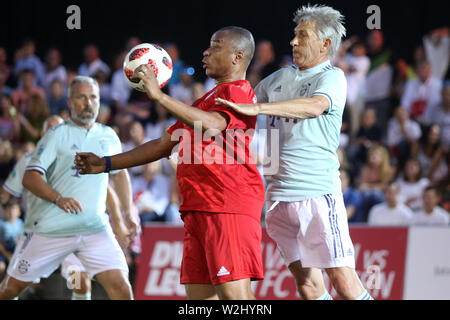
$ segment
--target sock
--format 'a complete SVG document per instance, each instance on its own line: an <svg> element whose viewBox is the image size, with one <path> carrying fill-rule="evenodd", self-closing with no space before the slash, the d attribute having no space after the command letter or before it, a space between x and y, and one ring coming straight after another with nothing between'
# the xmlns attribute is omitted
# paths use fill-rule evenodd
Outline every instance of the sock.
<svg viewBox="0 0 450 320"><path fill-rule="evenodd" d="M357 296L356 300L374 300L372 296L371 296L365 289L362 294L358 297Z"/></svg>
<svg viewBox="0 0 450 320"><path fill-rule="evenodd" d="M77 294L76 292L72 291L72 300L91 300L91 293L89 292L85 294Z"/></svg>
<svg viewBox="0 0 450 320"><path fill-rule="evenodd" d="M325 291L325 293L316 299L314 300L333 300L332 296L327 292L329 291Z"/></svg>

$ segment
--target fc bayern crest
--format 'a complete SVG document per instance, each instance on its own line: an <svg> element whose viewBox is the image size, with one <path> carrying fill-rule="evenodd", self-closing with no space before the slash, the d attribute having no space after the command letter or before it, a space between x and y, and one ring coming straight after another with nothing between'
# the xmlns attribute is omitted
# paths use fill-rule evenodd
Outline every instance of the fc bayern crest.
<svg viewBox="0 0 450 320"><path fill-rule="evenodd" d="M17 268L20 273L23 274L27 273L29 269L30 265L30 263L28 261L24 260L20 260Z"/></svg>

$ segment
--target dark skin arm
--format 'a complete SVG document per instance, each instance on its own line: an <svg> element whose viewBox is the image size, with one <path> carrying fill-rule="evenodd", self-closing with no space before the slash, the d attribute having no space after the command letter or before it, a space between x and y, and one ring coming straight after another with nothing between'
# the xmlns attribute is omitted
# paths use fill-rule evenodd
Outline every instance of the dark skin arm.
<svg viewBox="0 0 450 320"><path fill-rule="evenodd" d="M153 140L139 146L134 149L127 152L115 155L110 157L111 161L111 170L123 169L141 165L158 160L162 158L170 156L173 149L178 143L178 141L172 141L169 133L165 132L160 139ZM95 174L104 172L106 168L106 162L105 158L101 158L92 153L77 153L74 161L76 170L78 168L80 174Z"/></svg>
<svg viewBox="0 0 450 320"><path fill-rule="evenodd" d="M228 122L227 116L219 112L214 111L210 112L204 111L186 104L169 96L161 91L158 84L153 71L146 65L141 65L134 71L134 77L143 81L147 94L149 98L158 102L177 118L190 127L194 129L195 122L200 122L202 132L211 129L217 130L220 132L226 129Z"/></svg>

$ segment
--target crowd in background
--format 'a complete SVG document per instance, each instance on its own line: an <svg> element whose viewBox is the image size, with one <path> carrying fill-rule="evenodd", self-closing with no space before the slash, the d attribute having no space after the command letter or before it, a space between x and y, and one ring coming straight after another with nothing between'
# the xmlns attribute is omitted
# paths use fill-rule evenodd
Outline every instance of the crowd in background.
<svg viewBox="0 0 450 320"><path fill-rule="evenodd" d="M423 36L422 43L415 49L413 62L409 63L385 45L382 30L372 30L364 40L355 36L346 38L332 63L344 71L347 78L348 88L338 153L341 166L342 189L350 223L367 223L371 225L449 224L450 200L450 86L449 63L450 37L448 28L439 28ZM66 119L70 116L67 101L67 87L76 75L91 76L98 81L100 88L100 109L97 121L113 127L121 139L124 151L161 136L162 131L176 121L163 107L150 101L146 94L132 89L123 75L122 64L127 52L142 41L132 36L111 63L103 62L97 45L89 44L82 50L84 61L76 70L65 67L60 48L48 48L44 57L36 56L36 44L32 39L25 40L12 57L8 57L5 48L0 48L0 184L4 181L16 163L25 153L33 151L40 137L43 123L49 115L57 114ZM134 205L142 223L163 222L176 224L181 222L178 210L181 201L175 176L176 164L170 158L157 162L129 169L132 184ZM175 43L162 43L173 60L173 75L164 90L178 100L190 104L216 86L211 78L202 83L194 76L195 70L183 62L179 49ZM257 44L254 59L246 76L254 88L262 79L278 69L293 63L290 56L277 57L270 40L259 40ZM11 202L2 208L0 214L0 251L9 246L8 242L21 232L22 221L26 214L24 202ZM256 133L253 144L264 144L264 136ZM264 128L264 118L258 120L258 128Z"/></svg>

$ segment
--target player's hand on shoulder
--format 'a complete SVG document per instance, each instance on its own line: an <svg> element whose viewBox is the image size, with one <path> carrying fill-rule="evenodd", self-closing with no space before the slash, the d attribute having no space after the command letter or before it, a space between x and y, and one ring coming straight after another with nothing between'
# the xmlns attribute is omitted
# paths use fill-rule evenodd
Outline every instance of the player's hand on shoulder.
<svg viewBox="0 0 450 320"><path fill-rule="evenodd" d="M95 174L104 172L106 168L106 162L104 158L101 158L96 155L92 153L76 153L75 159L74 161L75 167L79 172L81 174Z"/></svg>
<svg viewBox="0 0 450 320"><path fill-rule="evenodd" d="M66 197L58 197L55 202L56 205L62 210L68 213L77 214L81 213L83 209L81 203L76 200L77 199Z"/></svg>
<svg viewBox="0 0 450 320"><path fill-rule="evenodd" d="M215 98L215 100L216 104L223 105L229 107L242 114L244 114L250 116L254 116L259 114L260 105L258 104L250 104L236 103L220 98Z"/></svg>

